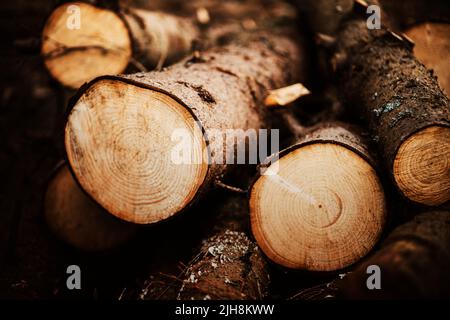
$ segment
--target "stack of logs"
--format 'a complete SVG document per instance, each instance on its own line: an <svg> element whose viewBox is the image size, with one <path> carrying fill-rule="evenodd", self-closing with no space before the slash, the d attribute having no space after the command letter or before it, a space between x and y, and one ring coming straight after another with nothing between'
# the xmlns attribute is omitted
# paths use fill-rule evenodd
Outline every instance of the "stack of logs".
<svg viewBox="0 0 450 320"><path fill-rule="evenodd" d="M369 29L366 22L369 3L361 0L296 1L296 9L281 1L252 0L245 2L196 1L180 9L182 16L122 4L67 3L53 10L42 32L42 55L49 72L62 86L78 90L70 101L64 135L66 162L57 168L45 195L45 218L51 230L70 245L85 251L106 251L132 244L134 234L144 230L141 225L160 224L173 216L188 215L193 220L199 203L206 203L216 188L225 188L234 197L223 197L223 210L217 210L198 252L182 273L175 290L145 286L139 298L218 299L262 299L270 295L270 266L277 264L284 270L352 272L336 285L336 297L355 298L450 297L447 272L450 266L450 212L444 210L450 199L450 99L450 67L448 63L450 25L444 21L403 26L390 11L381 11L381 29ZM260 159L258 167L235 164L235 151L247 146L248 131L279 128L288 132L284 149ZM308 98L323 101L325 94L330 103L316 120L308 122L299 115ZM382 277L382 290L369 290L366 285L368 265L379 265ZM230 146L214 135L231 129L239 132ZM174 162L174 149L177 155L188 150L188 161ZM402 207L413 208L408 220L400 219ZM253 173L247 184L242 182L242 170ZM405 34L395 30L400 26L407 29ZM307 19L299 21L296 11ZM411 219L417 211L426 211Z"/></svg>

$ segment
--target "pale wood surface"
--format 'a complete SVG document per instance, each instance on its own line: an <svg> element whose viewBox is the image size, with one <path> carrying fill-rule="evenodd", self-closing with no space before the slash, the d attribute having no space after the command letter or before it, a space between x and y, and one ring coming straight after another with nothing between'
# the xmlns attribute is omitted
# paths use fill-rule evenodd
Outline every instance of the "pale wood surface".
<svg viewBox="0 0 450 320"><path fill-rule="evenodd" d="M95 7L89 4L76 2L65 4L55 9L47 21L43 31L42 53L45 64L51 75L65 86L73 88L77 88L86 82L100 75L107 74L115 74L123 72L127 66L132 53L132 43L127 27L121 18L112 11ZM71 15L75 14L67 10L74 5L80 9L80 29L70 29L67 23L72 21Z"/></svg>
<svg viewBox="0 0 450 320"><path fill-rule="evenodd" d="M166 218L179 211L191 201L205 178L209 164L203 160L206 143L200 128L186 108L165 94L146 88L142 88L119 81L101 80L92 85L76 104L66 126L65 142L68 158L78 181L87 192L109 212L122 219L136 223L152 223ZM190 148L192 163L178 163L172 160L172 153L182 147ZM175 129L186 136L182 138L174 134Z"/></svg>
<svg viewBox="0 0 450 320"><path fill-rule="evenodd" d="M401 145L394 161L393 171L396 182L401 191L410 199L416 202L432 206L442 204L450 200L450 128L439 126L432 126L418 132L410 137Z"/></svg>
<svg viewBox="0 0 450 320"><path fill-rule="evenodd" d="M340 145L329 143L317 143L304 146L288 153L269 167L276 175L261 175L253 186L250 197L250 205L252 229L260 247L271 260L286 267L319 271L329 271L343 268L353 263L368 253L379 238L384 226L386 212L383 190L376 173L369 163L352 151Z"/></svg>

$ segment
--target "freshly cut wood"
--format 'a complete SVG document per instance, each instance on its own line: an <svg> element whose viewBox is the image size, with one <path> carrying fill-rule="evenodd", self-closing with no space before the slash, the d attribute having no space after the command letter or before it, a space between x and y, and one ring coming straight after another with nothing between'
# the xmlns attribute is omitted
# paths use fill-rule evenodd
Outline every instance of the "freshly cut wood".
<svg viewBox="0 0 450 320"><path fill-rule="evenodd" d="M406 196L410 199L417 202L431 205L444 203L450 199L450 128L436 126L432 126L424 129L406 139L401 145L394 160L393 171L397 184Z"/></svg>
<svg viewBox="0 0 450 320"><path fill-rule="evenodd" d="M269 165L255 181L250 190L250 210L252 231L260 247L271 260L285 267L318 271L327 271L340 269L352 264L367 254L379 239L386 220L386 207L383 189L368 152L365 141L349 127L339 123L329 123L309 130L306 134L297 126L301 139L290 147L273 156L266 161Z"/></svg>
<svg viewBox="0 0 450 320"><path fill-rule="evenodd" d="M245 232L226 230L206 240L203 244L198 255L190 263L185 273L186 277L180 290L177 299L183 300L260 300L266 297L270 280L267 265L258 246L246 236Z"/></svg>
<svg viewBox="0 0 450 320"><path fill-rule="evenodd" d="M450 94L450 59L447 58L450 56L450 41L449 37L450 31L450 23L428 22L413 26L406 31L406 34L414 41L415 45L413 51L418 60L422 62L427 68L432 69L437 77L438 82L445 93L449 96Z"/></svg>
<svg viewBox="0 0 450 320"><path fill-rule="evenodd" d="M301 84L297 83L287 87L271 90L268 95L265 99L264 104L267 106L285 106L293 102L299 98L306 95L310 94L310 91Z"/></svg>
<svg viewBox="0 0 450 320"><path fill-rule="evenodd" d="M229 159L236 163L234 155L236 147L245 149L245 137L250 129L268 128L266 112L263 102L268 90L285 86L298 81L296 67L302 64L303 55L295 41L274 31L269 32L256 32L253 39L246 34L247 41L206 52L199 58L185 60L161 72L140 73L126 76L112 76L98 78L82 88L74 100L65 129L65 145L69 162L76 178L84 190L110 213L124 220L143 224L152 223L168 218L188 207L197 197L205 192L224 174L232 170ZM213 133L224 132L228 129L236 129L230 147Z"/></svg>
<svg viewBox="0 0 450 320"><path fill-rule="evenodd" d="M42 53L46 67L54 78L67 87L76 88L100 75L123 73L130 63L139 69L145 68L152 69L178 60L191 50L193 40L198 36L197 26L189 20L163 13L131 8L125 8L115 11L80 2L71 2L62 5L54 10L47 21L42 34Z"/></svg>
<svg viewBox="0 0 450 320"><path fill-rule="evenodd" d="M449 272L450 268L450 212L445 211L423 213L415 217L414 220L398 227L383 242L380 249L356 268L353 272L349 273L339 284L338 297L353 299L365 299L436 298L440 299L450 297L450 276ZM381 290L368 290L367 285L368 277L367 268L371 265L379 266Z"/></svg>
<svg viewBox="0 0 450 320"><path fill-rule="evenodd" d="M86 251L100 251L112 249L124 243L136 234L137 228L135 225L122 221L112 216L106 212L93 201L86 196L73 179L69 169L64 163L57 170L47 189L45 197L45 216L48 226L56 235L67 243L79 249Z"/></svg>
<svg viewBox="0 0 450 320"><path fill-rule="evenodd" d="M435 76L414 57L409 42L385 29L369 30L364 19L356 17L343 24L337 40L337 49L333 59L339 79L340 88L349 105L369 124L373 138L377 140L386 165L401 193L412 201L431 206L440 205L450 200L450 155L449 151L450 117L450 99L441 91Z"/></svg>

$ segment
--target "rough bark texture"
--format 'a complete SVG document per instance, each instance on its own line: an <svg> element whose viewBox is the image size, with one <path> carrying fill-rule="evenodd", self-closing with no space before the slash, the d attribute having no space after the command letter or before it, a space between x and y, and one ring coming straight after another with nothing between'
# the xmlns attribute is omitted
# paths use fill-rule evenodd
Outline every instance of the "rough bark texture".
<svg viewBox="0 0 450 320"><path fill-rule="evenodd" d="M406 41L399 39L385 29L377 30L368 30L365 21L355 18L344 24L338 38L338 50L334 57L334 62L338 72L340 88L349 106L367 121L372 132L374 140L378 142L387 167L391 171L398 148L405 139L420 130L432 125L450 126L450 101L440 89L435 76L420 63L416 59Z"/></svg>
<svg viewBox="0 0 450 320"><path fill-rule="evenodd" d="M209 197L201 206L205 207L207 215L196 223L189 219L191 226L190 233L196 233L189 238L196 239L197 243L192 254L192 258L178 274L173 272L168 276L168 270L174 270L175 262L174 258L170 269L160 265L153 272L149 272L139 294L138 298L147 300L200 299L257 299L265 297L270 282L264 257L253 241L246 236L250 231L248 205L245 195L222 189L213 193L214 198ZM248 183L254 170L243 170L238 175L231 177L227 180L238 180L244 184ZM200 208L194 208L194 212ZM173 246L178 246L175 242Z"/></svg>
<svg viewBox="0 0 450 320"><path fill-rule="evenodd" d="M242 232L227 230L204 241L202 248L197 256L190 264L185 273L186 277L178 295L178 299L185 300L206 300L211 299L244 300L258 300L263 299L266 295L269 282L269 277L265 261L260 250L257 245L253 242Z"/></svg>
<svg viewBox="0 0 450 320"><path fill-rule="evenodd" d="M450 279L448 271L450 267L450 212L429 212L418 215L411 221L395 229L382 244L379 250L359 266L356 270L345 277L339 285L339 297L350 299L428 298L441 298L450 297ZM365 272L369 265L379 265L381 272L381 290L367 290L366 281L370 275Z"/></svg>
<svg viewBox="0 0 450 320"><path fill-rule="evenodd" d="M245 195L235 193L227 195L222 203L216 210L216 215L212 221L210 229L195 256L189 263L183 273L181 286L177 298L183 300L197 299L244 300L250 300L263 299L267 295L270 282L268 267L261 251L253 240L246 235L250 233L248 205ZM248 183L250 179L250 172L244 171L238 175L242 181Z"/></svg>
<svg viewBox="0 0 450 320"><path fill-rule="evenodd" d="M374 169L379 170L378 160L375 154L371 151L372 144L366 132L356 125L352 125L336 120L339 112L340 107L332 106L323 112L327 115L319 114L319 117L322 121L312 126L306 127L300 124L293 112L285 110L281 110L278 115L282 117L285 124L289 129L293 136L291 145L272 157L280 157L296 149L310 144L319 143L331 143L340 145L354 152L360 156L371 165ZM271 161L268 159L263 163L267 164Z"/></svg>
<svg viewBox="0 0 450 320"><path fill-rule="evenodd" d="M327 123L323 123L311 128L305 133L304 137L300 138L296 145L298 147L314 143L334 143L346 147L360 156L375 168L377 168L374 155L369 151L370 145L366 135L365 136L360 128L339 122L329 122Z"/></svg>

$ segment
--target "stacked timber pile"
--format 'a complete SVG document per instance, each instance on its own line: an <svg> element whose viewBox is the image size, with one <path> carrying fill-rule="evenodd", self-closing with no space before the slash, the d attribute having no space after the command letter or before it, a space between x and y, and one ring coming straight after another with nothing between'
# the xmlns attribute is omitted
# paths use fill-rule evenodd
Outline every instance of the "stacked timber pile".
<svg viewBox="0 0 450 320"><path fill-rule="evenodd" d="M42 195L42 217L51 232L69 248L71 255L88 269L87 296L126 299L242 299L289 298L299 299L422 298L450 297L447 271L450 265L450 118L449 16L442 10L421 11L423 1L415 0L406 20L398 14L402 6L362 0L311 1L307 0L285 1L264 0L232 1L198 0L190 1L95 1L67 2L55 7L43 25L39 56L62 96L60 109L67 112L60 131L55 134L64 150L63 161L48 173L48 183ZM371 4L382 14L379 28L369 28ZM102 273L107 263L116 265L109 272L121 273L115 282ZM382 277L370 285L368 270L379 271ZM71 297L60 280L55 295ZM444 5L438 0L429 5L438 8ZM67 94L73 97L65 104Z"/></svg>

